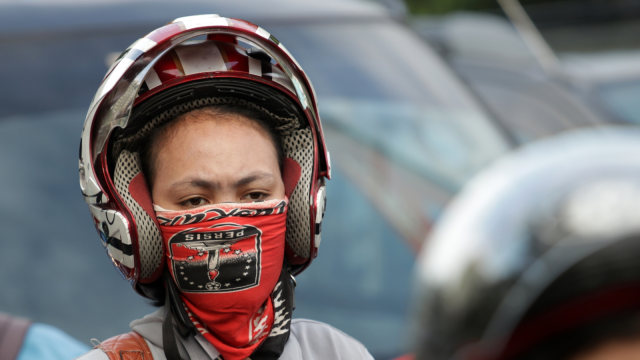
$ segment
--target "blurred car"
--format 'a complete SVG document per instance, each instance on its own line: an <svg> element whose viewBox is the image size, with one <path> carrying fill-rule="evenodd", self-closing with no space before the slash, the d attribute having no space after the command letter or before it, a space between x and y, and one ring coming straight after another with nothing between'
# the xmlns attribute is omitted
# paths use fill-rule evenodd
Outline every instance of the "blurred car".
<svg viewBox="0 0 640 360"><path fill-rule="evenodd" d="M637 99L640 94L640 41L637 34L640 29L640 0L611 1L605 0L594 0L587 2L564 1L525 5L523 9L540 33L540 37L553 51L557 59L557 77L569 90L575 93L590 105L592 109L606 119L613 122L640 124L640 108Z"/></svg>
<svg viewBox="0 0 640 360"><path fill-rule="evenodd" d="M475 12L457 12L438 17L420 16L411 19L412 27L444 56L448 63L505 126L513 131L520 143L572 128L602 123L627 123L640 124L640 107L637 99L640 93L640 47L634 34L638 31L637 20L621 19L612 23L584 23L567 25L568 18L578 10L585 11L580 3L561 3L547 4L536 12L538 17L543 13L557 22L564 15L564 24L547 25L542 30L541 42L552 46L550 58L544 58L522 36L508 19L494 14ZM640 5L639 1L630 1L628 6L635 5L636 14ZM561 10L565 13L552 15L553 10ZM595 15L587 18L594 22L598 19ZM581 7L571 11L569 5ZM626 6L618 2L618 7Z"/></svg>
<svg viewBox="0 0 640 360"><path fill-rule="evenodd" d="M102 339L127 330L127 322L153 310L119 277L104 254L77 184L77 145L86 110L114 52L118 52L149 31L177 17L199 13L215 13L252 20L274 34L296 56L316 88L333 165L320 256L298 279L295 316L326 321L362 341L378 359L403 353L406 337L406 314L415 251L444 205L468 178L512 146L510 135L486 113L484 108L432 49L378 4L342 0L306 1L148 1L70 2L52 0L38 3L0 4L0 51L3 55L0 77L0 208L2 235L0 284L6 289L0 299L0 309L56 325L85 342L92 338Z"/></svg>
<svg viewBox="0 0 640 360"><path fill-rule="evenodd" d="M640 124L640 72L640 49L624 49L586 54L582 53L565 53L560 56L569 86L606 117L622 123Z"/></svg>
<svg viewBox="0 0 640 360"><path fill-rule="evenodd" d="M471 12L457 12L437 17L416 17L411 20L412 27L428 42L438 49L447 62L502 124L511 131L520 144L569 129L617 121L591 103L570 84L566 75L558 68L550 69L546 63L556 59L540 59L523 40L512 24L503 17L489 13Z"/></svg>

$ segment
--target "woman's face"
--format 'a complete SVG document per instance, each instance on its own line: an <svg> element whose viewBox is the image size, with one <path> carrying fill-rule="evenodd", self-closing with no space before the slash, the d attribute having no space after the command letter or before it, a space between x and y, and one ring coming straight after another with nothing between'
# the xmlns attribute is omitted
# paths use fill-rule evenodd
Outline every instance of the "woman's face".
<svg viewBox="0 0 640 360"><path fill-rule="evenodd" d="M152 199L155 204L170 210L188 209L206 205L227 202L250 202L274 199L283 199L285 195L284 186L279 166L276 148L268 132L258 123L243 116L234 114L214 114L206 111L196 110L182 116L157 136L151 145L153 150L150 158L152 171L151 182Z"/></svg>

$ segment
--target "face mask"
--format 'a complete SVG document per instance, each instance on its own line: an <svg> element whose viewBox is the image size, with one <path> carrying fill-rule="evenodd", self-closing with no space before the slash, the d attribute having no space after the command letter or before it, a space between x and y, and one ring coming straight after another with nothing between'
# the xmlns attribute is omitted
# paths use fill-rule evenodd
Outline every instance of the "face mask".
<svg viewBox="0 0 640 360"><path fill-rule="evenodd" d="M181 294L181 298L200 333L217 348L226 360L245 359L257 348L270 332L274 321L273 303L270 296L281 273L284 256L287 200L271 200L257 203L224 203L182 211L165 210L156 206L156 213L164 241L169 271Z"/></svg>

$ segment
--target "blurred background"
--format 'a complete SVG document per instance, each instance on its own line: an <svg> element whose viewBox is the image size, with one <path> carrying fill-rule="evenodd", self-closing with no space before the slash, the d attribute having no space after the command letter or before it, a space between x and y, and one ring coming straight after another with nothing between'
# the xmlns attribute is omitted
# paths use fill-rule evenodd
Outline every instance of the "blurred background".
<svg viewBox="0 0 640 360"><path fill-rule="evenodd" d="M207 12L247 19L267 29L295 55L315 85L333 164L333 178L328 187L328 202L319 257L298 279L295 316L313 318L334 325L363 342L377 359L391 358L407 351L407 315L415 254L441 211L470 176L503 154L527 142L578 127L617 123L640 123L640 0L531 1L451 0L321 0L241 0L229 1L73 0L0 0L0 264L0 310L57 326L87 344L90 338L103 339L128 330L128 322L154 310L145 300L135 294L110 263L94 229L77 182L77 150L85 113L110 60L141 36L176 17Z"/></svg>

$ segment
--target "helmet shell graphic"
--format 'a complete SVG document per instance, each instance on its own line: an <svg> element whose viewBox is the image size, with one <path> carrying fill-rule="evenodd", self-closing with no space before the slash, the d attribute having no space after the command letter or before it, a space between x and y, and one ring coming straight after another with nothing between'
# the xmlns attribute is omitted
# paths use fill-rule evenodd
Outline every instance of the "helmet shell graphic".
<svg viewBox="0 0 640 360"><path fill-rule="evenodd" d="M286 257L293 273L297 274L306 268L317 254L320 238L320 228L325 206L325 179L330 178L330 166L312 85L295 59L277 39L265 30L247 21L212 15L199 15L179 18L139 39L121 54L108 71L97 91L88 111L81 136L79 166L80 186L103 244L114 264L142 296L149 296L139 285L151 284L158 280L164 269L162 240L136 147L156 127L187 111L209 105L234 105L245 106L264 114L274 126L282 140L284 155L284 179L290 203L287 220Z"/></svg>

